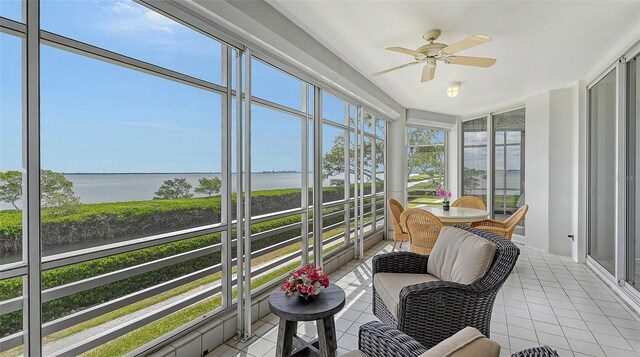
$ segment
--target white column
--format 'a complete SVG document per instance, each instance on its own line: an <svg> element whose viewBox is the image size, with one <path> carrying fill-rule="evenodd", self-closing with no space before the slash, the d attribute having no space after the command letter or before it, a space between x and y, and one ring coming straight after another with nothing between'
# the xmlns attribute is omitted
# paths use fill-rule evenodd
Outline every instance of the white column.
<svg viewBox="0 0 640 357"><path fill-rule="evenodd" d="M406 182L406 157L405 148L406 126L406 110L400 118L392 122L388 122L387 133L387 164L386 168L387 172L387 199L394 198L406 206L406 194L405 190ZM393 224L386 225L389 229L387 237L393 237Z"/></svg>

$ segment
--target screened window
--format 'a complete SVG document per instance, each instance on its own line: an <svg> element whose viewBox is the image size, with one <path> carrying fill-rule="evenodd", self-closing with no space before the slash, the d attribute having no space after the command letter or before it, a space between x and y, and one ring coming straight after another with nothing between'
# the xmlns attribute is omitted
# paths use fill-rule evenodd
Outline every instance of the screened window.
<svg viewBox="0 0 640 357"><path fill-rule="evenodd" d="M463 165L462 180L462 195L467 196L475 196L481 199L487 205L487 171L488 167L487 152L488 141L487 138L487 118L480 118L468 121L462 123L462 145L463 149L462 156Z"/></svg>
<svg viewBox="0 0 640 357"><path fill-rule="evenodd" d="M441 130L416 127L407 127L407 191L408 205L413 206L425 204L439 204L439 198L435 195L435 190L439 188L445 188L445 170L446 172L445 157L446 131Z"/></svg>

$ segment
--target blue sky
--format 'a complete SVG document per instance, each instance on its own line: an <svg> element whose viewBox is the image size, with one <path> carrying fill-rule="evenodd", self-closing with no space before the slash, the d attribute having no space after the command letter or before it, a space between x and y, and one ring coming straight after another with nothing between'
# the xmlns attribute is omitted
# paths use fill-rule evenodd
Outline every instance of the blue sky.
<svg viewBox="0 0 640 357"><path fill-rule="evenodd" d="M221 171L221 95L59 49L43 45L41 53L41 158L43 168L64 172L215 172ZM90 1L43 0L41 7L41 27L46 30L215 83L221 83L221 45L216 41L128 0ZM301 120L292 116L254 105L252 129L252 171L300 170ZM0 34L0 72L0 108L2 115L0 126L0 171L21 169L22 110L20 40L11 35ZM301 110L302 82L254 59L252 66L252 89L254 95ZM343 117L344 103L330 96L325 96L323 108L326 118ZM1 0L0 15L19 20L19 2ZM325 152L330 148L332 137L324 140Z"/></svg>

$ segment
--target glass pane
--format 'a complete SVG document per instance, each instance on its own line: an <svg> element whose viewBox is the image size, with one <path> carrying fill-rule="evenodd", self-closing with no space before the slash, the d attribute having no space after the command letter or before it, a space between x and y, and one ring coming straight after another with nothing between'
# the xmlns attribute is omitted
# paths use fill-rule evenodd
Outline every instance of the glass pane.
<svg viewBox="0 0 640 357"><path fill-rule="evenodd" d="M22 19L22 0L2 0L0 3L0 17L8 18L15 21L24 22Z"/></svg>
<svg viewBox="0 0 640 357"><path fill-rule="evenodd" d="M22 40L18 37L0 32L0 104L0 261L0 266L6 263L22 261L22 212L24 204L22 200L24 171L22 161L23 157L22 148L22 119L23 115L22 96Z"/></svg>
<svg viewBox="0 0 640 357"><path fill-rule="evenodd" d="M385 121L383 120L378 119L376 122L376 135L379 137L384 137L385 131Z"/></svg>
<svg viewBox="0 0 640 357"><path fill-rule="evenodd" d="M221 84L221 44L217 41L131 0L107 0L85 1L63 0L41 0L41 28L55 33L134 58L215 83Z"/></svg>
<svg viewBox="0 0 640 357"><path fill-rule="evenodd" d="M322 164L323 186L323 203L339 200L344 200L345 170L345 144L346 130L332 126L324 123L322 136L323 142L322 148L323 158Z"/></svg>
<svg viewBox="0 0 640 357"><path fill-rule="evenodd" d="M589 90L589 117L590 124L589 157L589 225L588 254L612 274L615 272L615 205L616 199L615 181L616 173L615 169L616 157L615 153L616 145L616 74L615 69Z"/></svg>
<svg viewBox="0 0 640 357"><path fill-rule="evenodd" d="M493 218L500 220L505 220L521 206L525 204L524 189L524 148L525 126L525 108L494 115L494 173ZM516 234L524 235L524 221L515 230Z"/></svg>
<svg viewBox="0 0 640 357"><path fill-rule="evenodd" d="M252 74L251 91L251 95L298 110L302 110L302 82L296 78L269 65L259 60L252 58L251 70Z"/></svg>
<svg viewBox="0 0 640 357"><path fill-rule="evenodd" d="M375 127L375 117L373 117L370 113L366 112L364 114L364 129L366 133L369 133L374 134L376 128Z"/></svg>
<svg viewBox="0 0 640 357"><path fill-rule="evenodd" d="M49 322L53 331L43 338L44 350L47 355L71 345L96 333L108 330L120 324L153 312L159 312L177 300L200 295L203 299L166 318L160 318L130 333L108 342L89 352L88 356L120 356L171 331L192 320L221 306L220 286L222 274L220 270L221 257L220 253L221 233L215 233L77 264L42 272L42 285L45 293L54 289L64 292L62 296L52 300L45 300L42 305L42 322ZM124 273L133 268L133 274L95 287L81 285L81 281L104 278L116 272ZM147 270L149 265L171 259L179 255L193 254L191 258L178 260L174 263ZM72 316L73 325L59 324L62 318ZM202 296L203 290L208 290L209 294ZM214 246L218 251L212 253Z"/></svg>
<svg viewBox="0 0 640 357"><path fill-rule="evenodd" d="M462 154L463 166L462 189L462 195L468 195L475 196L481 199L486 205L487 201L487 169L488 165L487 156L487 118L480 118L462 123L463 139L463 150Z"/></svg>
<svg viewBox="0 0 640 357"><path fill-rule="evenodd" d="M42 186L42 242L45 255L59 253L216 223L220 222L221 118L221 95L47 46L42 46L41 108Z"/></svg>
<svg viewBox="0 0 640 357"><path fill-rule="evenodd" d="M407 151L407 198L409 206L413 206L425 204L432 204L439 205L441 201L439 197L435 195L435 190L439 188L445 188L445 139L446 135L445 131L425 128L407 127L407 140L409 144Z"/></svg>
<svg viewBox="0 0 640 357"><path fill-rule="evenodd" d="M635 289L640 289L640 262L637 257L640 257L640 225L636 222L640 222L640 186L638 188L640 164L640 143L637 142L640 137L640 69L638 65L638 56L629 61L627 71L629 78L627 93L628 93L628 112L629 118L628 125L628 169L629 175L627 178L628 191L627 193L628 200L627 218L628 226L627 275L627 280Z"/></svg>
<svg viewBox="0 0 640 357"><path fill-rule="evenodd" d="M3 304L3 307L0 311L0 339L4 340L0 345L0 356L22 356L24 351L22 347L23 343L23 336L16 336L8 340L6 338L11 335L16 334L23 331L23 311L20 305L4 305L10 301L20 302L23 291L23 276L4 280L0 280L0 304Z"/></svg>
<svg viewBox="0 0 640 357"><path fill-rule="evenodd" d="M408 145L427 145L444 144L445 138L445 131L425 128L415 127L407 127L407 141Z"/></svg>
<svg viewBox="0 0 640 357"><path fill-rule="evenodd" d="M251 231L253 235L261 234L259 239L252 239L251 246L251 290L254 294L263 285L281 278L293 270L301 266L302 240L301 236L300 215L294 215L259 223L252 224ZM278 245L278 249L273 249L274 245ZM308 243L311 247L312 242Z"/></svg>
<svg viewBox="0 0 640 357"><path fill-rule="evenodd" d="M340 124L347 125L346 118L347 103L328 93L324 91L322 93L322 118L325 120L329 120Z"/></svg>
<svg viewBox="0 0 640 357"><path fill-rule="evenodd" d="M301 190L302 184L301 167L302 119L279 111L253 104L251 118L251 163L252 169L251 178L252 216L301 207Z"/></svg>

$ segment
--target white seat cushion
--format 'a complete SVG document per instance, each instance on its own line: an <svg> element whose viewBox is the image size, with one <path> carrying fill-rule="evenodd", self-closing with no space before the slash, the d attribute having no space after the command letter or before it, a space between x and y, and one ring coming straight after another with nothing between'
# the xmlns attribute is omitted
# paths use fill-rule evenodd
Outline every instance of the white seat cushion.
<svg viewBox="0 0 640 357"><path fill-rule="evenodd" d="M341 357L367 357L364 353L358 350L354 351L353 351L346 353L348 354L341 355Z"/></svg>
<svg viewBox="0 0 640 357"><path fill-rule="evenodd" d="M434 246L427 263L427 272L443 281L449 281L467 285L474 283L484 276L492 264L496 249L495 244L473 233L454 227L443 227Z"/></svg>
<svg viewBox="0 0 640 357"><path fill-rule="evenodd" d="M400 291L406 286L433 281L439 281L439 279L429 274L417 274L395 273L375 273L373 283L377 292L387 307L391 312L393 316L397 319L398 315L398 306L400 298Z"/></svg>
<svg viewBox="0 0 640 357"><path fill-rule="evenodd" d="M500 345L496 342L487 338L475 328L471 327L467 327L446 339L419 356L420 357L499 357L500 353Z"/></svg>

